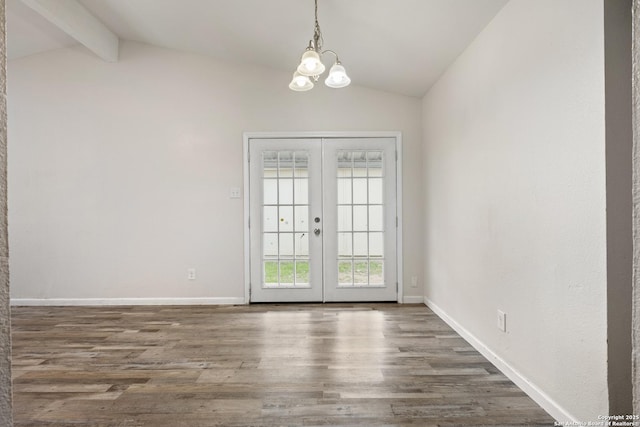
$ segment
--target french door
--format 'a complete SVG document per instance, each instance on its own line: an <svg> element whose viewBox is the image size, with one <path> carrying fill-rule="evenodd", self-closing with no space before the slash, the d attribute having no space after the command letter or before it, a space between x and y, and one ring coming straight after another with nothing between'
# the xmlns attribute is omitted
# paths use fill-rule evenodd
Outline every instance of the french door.
<svg viewBox="0 0 640 427"><path fill-rule="evenodd" d="M266 139L249 139L250 297L251 302L391 301L397 301L396 216L396 138L342 138Z"/></svg>

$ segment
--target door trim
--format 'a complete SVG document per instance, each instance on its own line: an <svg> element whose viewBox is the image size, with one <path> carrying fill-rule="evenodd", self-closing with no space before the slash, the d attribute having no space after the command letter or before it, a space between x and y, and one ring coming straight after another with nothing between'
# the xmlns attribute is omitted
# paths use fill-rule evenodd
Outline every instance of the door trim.
<svg viewBox="0 0 640 427"><path fill-rule="evenodd" d="M310 131L302 132L243 132L243 204L244 264L244 304L250 304L250 282L251 278L250 267L250 208L249 187L250 181L249 144L251 139L285 139L318 138L330 139L335 138L395 138L397 155L396 172L396 208L398 221L396 243L396 257L398 290L397 295L398 303L403 303L404 298L403 285L403 206L402 193L403 183L402 178L403 174L402 159L402 133L398 131L322 131L318 132Z"/></svg>

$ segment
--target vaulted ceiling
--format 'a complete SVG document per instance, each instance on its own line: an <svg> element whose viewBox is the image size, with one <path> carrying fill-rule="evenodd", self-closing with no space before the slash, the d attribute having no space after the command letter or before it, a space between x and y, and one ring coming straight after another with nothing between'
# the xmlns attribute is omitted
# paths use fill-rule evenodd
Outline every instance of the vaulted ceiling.
<svg viewBox="0 0 640 427"><path fill-rule="evenodd" d="M354 84L395 93L418 97L424 95L442 73L476 37L508 0L319 0L319 21L324 37L324 47L338 53ZM292 73L313 32L314 15L314 0L77 0L121 40L129 40L206 55L221 60L249 66L261 66ZM7 0L8 60L78 44L76 40L26 4L34 1ZM60 6L76 0L56 0ZM334 59L329 55L327 65Z"/></svg>

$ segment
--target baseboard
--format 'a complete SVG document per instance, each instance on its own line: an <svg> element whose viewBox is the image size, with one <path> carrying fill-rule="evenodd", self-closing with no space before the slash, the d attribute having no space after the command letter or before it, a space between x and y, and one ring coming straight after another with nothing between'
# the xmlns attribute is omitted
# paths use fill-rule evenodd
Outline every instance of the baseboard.
<svg viewBox="0 0 640 427"><path fill-rule="evenodd" d="M408 304L420 304L424 302L424 298L421 296L404 296L402 300L403 303Z"/></svg>
<svg viewBox="0 0 640 427"><path fill-rule="evenodd" d="M577 418L573 416L537 386L514 368L506 361L496 354L482 342L451 317L442 309L425 297L424 304L428 307L468 342L497 368L554 418L558 421L564 423L571 422L577 425L581 425Z"/></svg>
<svg viewBox="0 0 640 427"><path fill-rule="evenodd" d="M240 297L219 297L217 298L68 298L33 299L29 298L11 298L11 306L112 306L135 305L238 305L245 304L244 298Z"/></svg>

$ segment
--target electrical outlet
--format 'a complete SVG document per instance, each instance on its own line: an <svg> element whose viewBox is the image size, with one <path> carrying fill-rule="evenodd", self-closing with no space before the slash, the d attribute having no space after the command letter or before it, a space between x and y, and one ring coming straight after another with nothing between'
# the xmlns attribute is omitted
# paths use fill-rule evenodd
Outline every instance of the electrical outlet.
<svg viewBox="0 0 640 427"><path fill-rule="evenodd" d="M506 332L506 313L498 309L497 314L497 326L500 331L505 332Z"/></svg>
<svg viewBox="0 0 640 427"><path fill-rule="evenodd" d="M411 288L417 288L418 284L418 277L416 276L412 276L411 279Z"/></svg>
<svg viewBox="0 0 640 427"><path fill-rule="evenodd" d="M190 280L195 280L196 278L196 269L194 268L191 268L187 269L187 279Z"/></svg>

